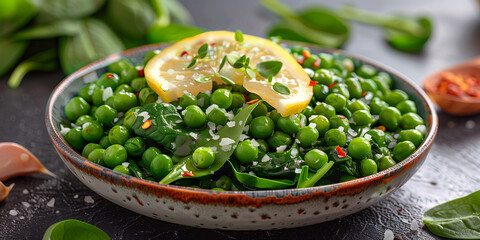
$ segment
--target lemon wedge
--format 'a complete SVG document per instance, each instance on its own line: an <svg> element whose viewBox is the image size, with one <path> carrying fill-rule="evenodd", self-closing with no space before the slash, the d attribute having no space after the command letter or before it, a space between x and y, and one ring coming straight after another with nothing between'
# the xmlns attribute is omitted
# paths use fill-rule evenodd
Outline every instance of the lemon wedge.
<svg viewBox="0 0 480 240"><path fill-rule="evenodd" d="M273 107L283 116L299 113L307 106L313 95L313 87L309 86L310 78L298 63L287 51L277 44L265 39L244 34L244 39L241 43L235 40L235 33L224 31L213 31L200 34L180 41L164 49L148 62L144 70L148 85L166 102L175 101L186 92L196 95L201 92L212 91L213 81L223 84L224 83L217 74L227 77L237 84L242 85L249 91L258 95ZM279 61L283 63L279 72L270 81L257 73L252 77L247 75L244 69L236 69L227 63L218 71L223 58L226 54L250 57L250 65L253 69L258 62L273 61ZM198 55L198 50L204 43L208 44L208 50L205 58L199 58L194 66L188 67L194 57ZM272 87L276 83L280 83L289 88L289 94L279 92ZM212 81L199 81L207 76L215 76L210 78Z"/></svg>

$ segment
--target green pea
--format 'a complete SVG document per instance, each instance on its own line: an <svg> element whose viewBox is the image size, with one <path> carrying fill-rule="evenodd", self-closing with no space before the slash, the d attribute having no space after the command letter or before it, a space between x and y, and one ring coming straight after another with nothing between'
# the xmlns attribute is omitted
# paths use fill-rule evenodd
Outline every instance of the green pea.
<svg viewBox="0 0 480 240"><path fill-rule="evenodd" d="M410 141L404 141L400 142L394 147L393 152L393 157L394 159L397 163L405 159L411 155L416 149L415 145Z"/></svg>
<svg viewBox="0 0 480 240"><path fill-rule="evenodd" d="M98 149L103 149L101 145L96 143L88 143L88 145L87 143L83 149L82 154L83 157L87 158L88 156L93 150Z"/></svg>
<svg viewBox="0 0 480 240"><path fill-rule="evenodd" d="M379 98L375 98L371 101L370 106L370 112L375 115L379 115L380 114L382 110L387 109L385 108L389 107L388 103L384 102L386 101L380 100Z"/></svg>
<svg viewBox="0 0 480 240"><path fill-rule="evenodd" d="M194 152L192 156L193 163L196 167L200 169L204 169L210 167L214 162L215 158L215 154L211 148L207 147L198 147Z"/></svg>
<svg viewBox="0 0 480 240"><path fill-rule="evenodd" d="M142 162L143 162L145 166L150 166L151 163L154 158L159 155L162 154L160 150L158 148L154 147L149 147L147 150L146 149L142 155Z"/></svg>
<svg viewBox="0 0 480 240"><path fill-rule="evenodd" d="M136 121L138 115L138 111L142 108L140 107L134 107L127 111L124 116L124 120L122 125L128 129L131 134L133 134L134 133L133 126Z"/></svg>
<svg viewBox="0 0 480 240"><path fill-rule="evenodd" d="M121 164L122 165L118 165L113 168L113 172L114 171L127 175L132 175L130 169L127 167Z"/></svg>
<svg viewBox="0 0 480 240"><path fill-rule="evenodd" d="M210 99L211 104L215 104L222 108L226 109L231 105L233 101L233 97L231 92L229 90L225 89L218 89L214 91L211 96Z"/></svg>
<svg viewBox="0 0 480 240"><path fill-rule="evenodd" d="M383 171L396 165L396 163L393 159L392 157L388 156L382 156L384 157L380 158L378 166L378 171Z"/></svg>
<svg viewBox="0 0 480 240"><path fill-rule="evenodd" d="M355 159L362 159L366 157L370 152L371 151L371 147L370 142L366 139L362 137L357 137L352 140L348 146L348 151L350 156Z"/></svg>
<svg viewBox="0 0 480 240"><path fill-rule="evenodd" d="M94 163L98 164L102 166L105 166L104 158L106 150L101 148L97 148L97 149L92 150L89 154L87 158L90 161Z"/></svg>
<svg viewBox="0 0 480 240"><path fill-rule="evenodd" d="M232 103L229 108L230 109L241 108L246 102L246 101L242 94L238 93L233 93L232 96ZM235 86L237 86L236 84Z"/></svg>
<svg viewBox="0 0 480 240"><path fill-rule="evenodd" d="M275 127L273 120L268 117L264 116L262 116L254 118L250 124L249 130L249 134L255 138L265 139L272 135L273 131Z"/></svg>
<svg viewBox="0 0 480 240"><path fill-rule="evenodd" d="M350 99L350 94L347 85L343 83L339 83L329 88L329 93L338 93L342 95L347 99Z"/></svg>
<svg viewBox="0 0 480 240"><path fill-rule="evenodd" d="M317 140L319 136L319 133L315 127L309 126L304 126L297 132L296 136L296 140L297 139L300 141L300 145L303 147L307 147L313 145Z"/></svg>
<svg viewBox="0 0 480 240"><path fill-rule="evenodd" d="M232 181L230 177L223 175L216 181L215 182L216 189L217 188L225 190L230 190L232 187Z"/></svg>
<svg viewBox="0 0 480 240"><path fill-rule="evenodd" d="M108 135L110 143L113 144L117 144L124 145L125 142L130 138L130 134L127 128L123 126L117 126L119 125L112 127L109 131Z"/></svg>
<svg viewBox="0 0 480 240"><path fill-rule="evenodd" d="M98 87L95 83L89 83L89 84L81 88L81 89L78 94L79 96L80 97L87 101L90 104L94 103L92 98L95 88L99 88Z"/></svg>
<svg viewBox="0 0 480 240"><path fill-rule="evenodd" d="M182 160L182 157L177 156L173 155L174 156L171 156L173 163L174 164L176 164Z"/></svg>
<svg viewBox="0 0 480 240"><path fill-rule="evenodd" d="M360 76L366 78L370 78L376 75L377 73L377 69L375 67L368 65L363 65L358 68L357 67L356 73Z"/></svg>
<svg viewBox="0 0 480 240"><path fill-rule="evenodd" d="M208 108L209 105L210 107L210 95L206 93L202 92L200 92L197 96L197 100L198 106L204 109Z"/></svg>
<svg viewBox="0 0 480 240"><path fill-rule="evenodd" d="M143 62L145 66L149 61L150 60L155 56L161 52L161 50L160 49L156 49L154 50L149 52L144 55L144 59Z"/></svg>
<svg viewBox="0 0 480 240"><path fill-rule="evenodd" d="M391 133L387 132L383 132L385 133L385 146L386 146L391 149L393 149L394 145L390 143L395 142L396 142L395 138L393 137Z"/></svg>
<svg viewBox="0 0 480 240"><path fill-rule="evenodd" d="M380 91L381 91L383 95L390 93L390 88L388 84L389 84L385 77L380 75L379 75L372 77L372 79L376 84L379 90Z"/></svg>
<svg viewBox="0 0 480 240"><path fill-rule="evenodd" d="M325 135L325 142L326 142L328 146L338 146L342 147L346 145L346 134L338 129L334 128L336 129L331 129L326 132Z"/></svg>
<svg viewBox="0 0 480 240"><path fill-rule="evenodd" d="M234 86L233 84L231 91L234 92L235 92L239 94L248 94L248 91L244 88L242 84L241 85L235 84Z"/></svg>
<svg viewBox="0 0 480 240"><path fill-rule="evenodd" d="M370 111L370 107L364 102L360 100L356 100L352 102L346 107L352 112L355 112L359 110L365 110Z"/></svg>
<svg viewBox="0 0 480 240"><path fill-rule="evenodd" d="M97 85L102 88L102 87L105 89L109 87L113 90L114 89L120 85L120 80L117 74L113 73L104 73L104 74L100 76L100 77L96 82Z"/></svg>
<svg viewBox="0 0 480 240"><path fill-rule="evenodd" d="M318 115L309 122L315 124L315 128L316 128L319 134L319 136L324 136L324 135L330 128L330 122L325 116L321 115Z"/></svg>
<svg viewBox="0 0 480 240"><path fill-rule="evenodd" d="M199 106L195 105L188 105L183 113L183 119L185 123L188 127L194 128L198 128L204 125L207 119L207 117L203 111Z"/></svg>
<svg viewBox="0 0 480 240"><path fill-rule="evenodd" d="M377 173L377 165L375 161L371 159L362 159L360 162L360 170L362 174L362 176L369 176Z"/></svg>
<svg viewBox="0 0 480 240"><path fill-rule="evenodd" d="M333 64L333 59L332 55L325 53L319 53L318 56L321 59L320 64L320 68L330 68Z"/></svg>
<svg viewBox="0 0 480 240"><path fill-rule="evenodd" d="M82 125L82 137L88 142L97 142L102 138L104 133L104 129L102 125L96 121L91 121L93 122L87 122Z"/></svg>
<svg viewBox="0 0 480 240"><path fill-rule="evenodd" d="M158 95L151 89L147 87L144 87L139 93L138 99L141 105L143 106L143 105L157 101L158 97Z"/></svg>
<svg viewBox="0 0 480 240"><path fill-rule="evenodd" d="M425 125L417 125L415 128L415 129L420 131L424 137L427 133L427 129Z"/></svg>
<svg viewBox="0 0 480 240"><path fill-rule="evenodd" d="M281 114L280 115L276 109L274 110L272 110L268 116L272 119L275 124L277 124L279 118L280 119L282 117Z"/></svg>
<svg viewBox="0 0 480 240"><path fill-rule="evenodd" d="M314 114L317 115L322 115L328 118L330 118L336 115L336 111L334 107L326 103L322 102L321 103L317 105L314 109Z"/></svg>
<svg viewBox="0 0 480 240"><path fill-rule="evenodd" d="M131 92L119 92L113 96L113 108L120 112L125 112L131 108L137 106L138 104L137 98L135 94Z"/></svg>
<svg viewBox="0 0 480 240"><path fill-rule="evenodd" d="M410 112L415 113L417 112L417 108L416 107L415 102L414 102L410 100L406 100L399 102L396 106L397 109L403 114L409 113Z"/></svg>
<svg viewBox="0 0 480 240"><path fill-rule="evenodd" d="M329 93L329 89L327 85L321 84L317 84L313 86L313 90L314 96L315 97L317 101L324 101L328 95Z"/></svg>
<svg viewBox="0 0 480 240"><path fill-rule="evenodd" d="M83 137L82 136L81 130L76 128L73 128L67 132L64 137L68 144L73 148L78 151L82 150L86 144L86 143Z"/></svg>
<svg viewBox="0 0 480 240"><path fill-rule="evenodd" d="M259 151L258 147L253 144L251 140L245 140L241 142L240 142L236 148L234 152L235 156L241 163L245 164L249 164L251 163L257 158Z"/></svg>
<svg viewBox="0 0 480 240"><path fill-rule="evenodd" d="M361 82L361 85L364 92L370 92L375 93L378 89L378 87L374 81L370 79L366 79Z"/></svg>
<svg viewBox="0 0 480 240"><path fill-rule="evenodd" d="M268 112L268 109L266 105L262 103L262 104L257 105L255 108L252 112L253 117L264 116L266 116Z"/></svg>
<svg viewBox="0 0 480 240"><path fill-rule="evenodd" d="M313 107L309 106L307 106L301 113L307 117L308 118L310 118L312 116L314 112Z"/></svg>
<svg viewBox="0 0 480 240"><path fill-rule="evenodd" d="M318 56L312 54L310 57L304 60L303 65L304 68L317 69L319 68L315 66L313 66L313 65L318 58Z"/></svg>
<svg viewBox="0 0 480 240"><path fill-rule="evenodd" d="M345 108L347 101L347 99L343 95L336 93L330 93L325 100L325 104L326 103L334 107L337 113L341 111Z"/></svg>
<svg viewBox="0 0 480 240"><path fill-rule="evenodd" d="M108 127L112 127L114 125L114 121L116 117L117 119L117 111L113 108L107 105L102 105L98 107L95 112L94 115L97 121L103 124Z"/></svg>
<svg viewBox="0 0 480 240"><path fill-rule="evenodd" d="M355 176L349 174L345 174L343 175L339 178L339 182L345 182L357 179Z"/></svg>
<svg viewBox="0 0 480 240"><path fill-rule="evenodd" d="M112 168L126 161L127 159L127 152L123 146L118 144L113 144L106 149L105 154L104 162L108 167Z"/></svg>
<svg viewBox="0 0 480 240"><path fill-rule="evenodd" d="M159 154L153 158L149 166L150 166L150 170L153 176L157 179L162 179L166 176L172 171L173 167L173 162L171 158L167 155L163 154Z"/></svg>
<svg viewBox="0 0 480 240"><path fill-rule="evenodd" d="M350 94L350 97L358 99L362 97L363 92L362 87L360 83L357 78L352 77L345 79L345 84L346 84Z"/></svg>
<svg viewBox="0 0 480 240"><path fill-rule="evenodd" d="M146 148L146 145L144 140L140 137L131 137L133 138L129 138L125 143L124 146L127 152L130 156L137 157L142 156Z"/></svg>
<svg viewBox="0 0 480 240"><path fill-rule="evenodd" d="M261 97L256 94L252 93L248 93L248 97L249 101L251 101L257 99L261 100Z"/></svg>
<svg viewBox="0 0 480 240"><path fill-rule="evenodd" d="M321 84L327 85L327 86L333 83L334 73L327 69L319 69L317 70L316 70L313 77L313 81L316 81Z"/></svg>
<svg viewBox="0 0 480 240"><path fill-rule="evenodd" d="M133 93L133 90L131 86L127 84L123 84L119 85L115 90L114 93L115 94L122 92L128 92Z"/></svg>
<svg viewBox="0 0 480 240"><path fill-rule="evenodd" d="M352 116L354 123L358 126L370 126L373 122L373 118L369 111L367 110L357 110L359 111L355 111Z"/></svg>
<svg viewBox="0 0 480 240"><path fill-rule="evenodd" d="M104 91L106 91L105 97L106 97L111 90L113 95L112 87L111 89L110 87L105 89L103 88L98 87L93 90L92 101L95 106L99 106L104 104L107 99L107 98L104 99Z"/></svg>
<svg viewBox="0 0 480 240"><path fill-rule="evenodd" d="M282 146L288 146L292 143L290 135L280 131L275 131L272 136L269 137L267 141L269 146L274 149L275 149Z"/></svg>
<svg viewBox="0 0 480 240"><path fill-rule="evenodd" d="M395 106L399 103L403 101L408 100L408 95L404 91L397 89L396 89L385 95L385 102L386 102L391 106Z"/></svg>
<svg viewBox="0 0 480 240"><path fill-rule="evenodd" d="M111 144L108 138L108 136L104 136L100 139L99 143L102 147L103 148L105 149L109 147Z"/></svg>
<svg viewBox="0 0 480 240"><path fill-rule="evenodd" d="M335 129L342 128L345 133L350 127L349 121L348 119L344 117L339 115L336 115L329 118L330 126L332 128L337 128Z"/></svg>
<svg viewBox="0 0 480 240"><path fill-rule="evenodd" d="M298 132L302 124L300 115L298 114L292 114L292 115L285 117L280 117L277 121L277 128L288 134L292 134Z"/></svg>
<svg viewBox="0 0 480 240"><path fill-rule="evenodd" d="M419 147L423 141L423 135L419 130L413 129L406 129L408 130L404 130L400 131L400 133L398 139L399 142L407 141L411 141L415 146L415 147Z"/></svg>
<svg viewBox="0 0 480 240"><path fill-rule="evenodd" d="M114 97L113 95L109 97L104 103L104 104L109 106L112 107L113 107L113 103Z"/></svg>
<svg viewBox="0 0 480 240"><path fill-rule="evenodd" d="M370 129L365 135L365 136L367 135L371 136L372 140L380 146L384 146L385 138L385 132L381 130L377 129Z"/></svg>
<svg viewBox="0 0 480 240"><path fill-rule="evenodd" d="M399 125L401 118L402 117L400 112L397 108L393 107L387 107L380 112L379 119L380 124L384 125L388 130L392 131L396 129Z"/></svg>
<svg viewBox="0 0 480 240"><path fill-rule="evenodd" d="M196 97L193 95L187 92L180 97L179 101L179 105L183 108L185 108L191 105L198 105L198 101Z"/></svg>
<svg viewBox="0 0 480 240"><path fill-rule="evenodd" d="M83 115L78 118L77 119L75 123L76 126L81 126L85 123L90 122L96 121L95 120L92 116L88 115Z"/></svg>
<svg viewBox="0 0 480 240"><path fill-rule="evenodd" d="M229 121L226 110L217 106L213 105L211 105L206 111L207 114L206 119L209 121L214 123L218 125L224 125Z"/></svg>
<svg viewBox="0 0 480 240"><path fill-rule="evenodd" d="M108 71L111 72L118 74L119 74L123 71L127 70L133 67L131 63L128 59L123 58L113 63L108 66Z"/></svg>
<svg viewBox="0 0 480 240"><path fill-rule="evenodd" d="M418 114L414 113L407 113L403 115L400 120L400 124L403 129L414 129L418 126L420 125L424 125L424 121Z"/></svg>
<svg viewBox="0 0 480 240"><path fill-rule="evenodd" d="M74 97L69 101L65 107L65 113L68 119L73 122L77 120L80 116L88 114L90 111L90 106L87 101L80 97Z"/></svg>
<svg viewBox="0 0 480 240"><path fill-rule="evenodd" d="M390 74L383 72L379 72L377 76L382 77L383 81L386 82L388 87L391 88L392 88L393 84L393 81L390 75Z"/></svg>
<svg viewBox="0 0 480 240"><path fill-rule="evenodd" d="M321 150L317 149L314 149L307 152L304 157L305 163L311 168L315 170L317 170L321 168L322 166L328 162L328 157L326 153Z"/></svg>
<svg viewBox="0 0 480 240"><path fill-rule="evenodd" d="M133 92L138 93L144 88L148 87L146 83L146 82L145 78L141 77L137 78L134 78L131 83L131 85Z"/></svg>

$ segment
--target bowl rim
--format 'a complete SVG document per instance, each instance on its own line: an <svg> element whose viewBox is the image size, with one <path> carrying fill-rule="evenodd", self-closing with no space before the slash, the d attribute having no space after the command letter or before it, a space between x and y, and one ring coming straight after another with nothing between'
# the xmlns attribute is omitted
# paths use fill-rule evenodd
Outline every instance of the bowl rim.
<svg viewBox="0 0 480 240"><path fill-rule="evenodd" d="M370 59L352 54L343 50L323 48L318 46L290 41L282 41L281 45L300 45L305 46L317 53L323 52L340 55L358 60L366 64L371 65L380 70L388 73L398 80L406 83L426 106L428 127L426 137L420 146L407 158L390 168L372 175L344 182L306 188L301 188L269 190L227 191L221 191L163 184L157 182L136 178L136 177L118 173L112 174L113 170L88 161L68 145L60 133L55 128L52 114L55 101L58 99L62 90L81 77L93 71L107 66L107 64L140 52L145 52L164 48L170 45L170 43L161 43L145 45L112 54L87 65L76 71L68 76L59 83L52 92L49 98L46 106L45 121L48 133L58 153L68 158L70 162L77 167L81 166L87 169L88 173L97 177L100 176L106 177L110 182L127 182L136 184L142 189L148 189L188 193L201 193L220 196L245 196L253 198L265 198L270 196L274 196L278 198L300 196L305 194L318 193L333 193L339 195L346 195L352 193L352 189L356 189L360 192L367 188L363 185L370 185L368 183L389 181L390 178L399 175L419 162L418 157L429 150L437 132L438 128L438 118L433 104L421 87L404 75L393 69L387 66Z"/></svg>

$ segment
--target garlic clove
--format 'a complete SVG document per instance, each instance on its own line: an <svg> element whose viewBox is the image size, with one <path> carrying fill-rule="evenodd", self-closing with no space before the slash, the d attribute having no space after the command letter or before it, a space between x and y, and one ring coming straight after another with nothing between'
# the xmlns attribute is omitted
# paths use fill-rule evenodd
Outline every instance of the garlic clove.
<svg viewBox="0 0 480 240"><path fill-rule="evenodd" d="M8 196L11 189L13 188L14 184L12 184L9 186L8 187L6 186L0 181L0 202L1 202Z"/></svg>

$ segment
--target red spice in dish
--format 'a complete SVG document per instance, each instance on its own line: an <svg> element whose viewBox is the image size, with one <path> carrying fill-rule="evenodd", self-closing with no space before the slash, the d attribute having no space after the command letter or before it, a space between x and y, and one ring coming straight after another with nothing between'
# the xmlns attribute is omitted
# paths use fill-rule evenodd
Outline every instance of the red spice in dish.
<svg viewBox="0 0 480 240"><path fill-rule="evenodd" d="M465 74L449 72L443 72L440 77L440 81L437 87L439 92L442 93L454 96L467 96L480 98L480 74L471 73Z"/></svg>
<svg viewBox="0 0 480 240"><path fill-rule="evenodd" d="M346 157L346 154L340 146L338 146L334 149L337 151L338 155L339 158L343 158Z"/></svg>

